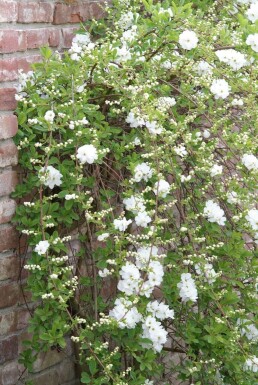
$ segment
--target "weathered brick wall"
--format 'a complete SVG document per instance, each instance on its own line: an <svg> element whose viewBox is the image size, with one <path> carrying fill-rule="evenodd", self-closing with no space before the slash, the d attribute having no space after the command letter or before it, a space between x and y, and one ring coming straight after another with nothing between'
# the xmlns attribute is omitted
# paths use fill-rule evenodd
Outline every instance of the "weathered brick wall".
<svg viewBox="0 0 258 385"><path fill-rule="evenodd" d="M91 18L97 18L102 12L99 6L100 1L93 1L87 0L75 1L70 5L62 1L48 0L0 0L0 385L14 385L22 382L17 382L24 368L18 364L18 355L22 348L22 341L26 335L26 325L30 316L27 310L20 284L20 272L21 260L17 253L18 241L18 236L11 222L15 209L16 203L10 196L18 180L18 174L16 169L18 154L12 139L17 130L17 120L12 112L16 107L16 102L14 97L18 76L18 69L28 71L31 63L40 60L39 49L42 45L48 45L54 49L62 50L70 47L73 34L77 28L79 22ZM32 377L37 385L71 385L76 383L72 349L70 344L66 352L58 352L54 350L42 355L35 364Z"/></svg>

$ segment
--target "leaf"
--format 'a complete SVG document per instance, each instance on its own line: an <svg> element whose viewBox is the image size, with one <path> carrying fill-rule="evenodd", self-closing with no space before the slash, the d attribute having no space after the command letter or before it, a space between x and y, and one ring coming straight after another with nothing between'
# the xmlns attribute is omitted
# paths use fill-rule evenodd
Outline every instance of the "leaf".
<svg viewBox="0 0 258 385"><path fill-rule="evenodd" d="M88 373L84 372L82 374L81 381L83 384L87 384L91 382L91 379Z"/></svg>

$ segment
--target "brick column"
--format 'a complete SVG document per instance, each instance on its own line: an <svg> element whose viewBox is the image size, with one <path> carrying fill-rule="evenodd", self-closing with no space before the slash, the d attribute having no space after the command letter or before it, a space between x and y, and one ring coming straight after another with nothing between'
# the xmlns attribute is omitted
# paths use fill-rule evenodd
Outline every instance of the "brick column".
<svg viewBox="0 0 258 385"><path fill-rule="evenodd" d="M39 48L45 44L56 50L61 50L70 47L74 32L78 27L78 23L90 18L96 18L103 12L99 5L101 1L92 1L88 0L74 1L69 6L68 2L51 0L35 0L31 1L21 0L0 0L0 293L0 385L15 385L23 370L22 366L18 364L18 354L22 347L22 341L26 335L27 322L30 316L23 297L19 279L22 262L17 252L18 244L18 234L10 221L15 211L16 203L10 196L18 180L16 167L18 158L17 151L12 139L17 131L17 119L13 112L16 107L15 95L19 68L27 72L30 68L30 64L40 60ZM72 385L76 384L71 347L69 343L66 355L56 351L52 351L40 356L35 365L32 377L37 385Z"/></svg>

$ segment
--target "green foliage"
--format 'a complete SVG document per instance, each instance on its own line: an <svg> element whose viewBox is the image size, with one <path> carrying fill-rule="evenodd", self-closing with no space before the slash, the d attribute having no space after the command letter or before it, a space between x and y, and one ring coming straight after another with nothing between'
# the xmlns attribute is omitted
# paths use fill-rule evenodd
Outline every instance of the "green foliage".
<svg viewBox="0 0 258 385"><path fill-rule="evenodd" d="M70 51L60 55L42 47L42 62L34 65L34 72L21 79L18 109L19 130L15 140L20 150L20 163L24 178L13 195L22 202L17 208L15 222L18 230L27 235L29 248L25 268L29 270L28 287L37 306L33 313L29 328L32 338L26 344L20 360L31 372L38 352L54 347L65 349L67 337L81 346L78 358L82 369L81 383L93 385L132 385L173 384L177 381L198 385L254 385L257 381L258 356L257 283L257 217L254 212L257 196L257 164L254 160L258 150L257 61L258 54L246 42L249 35L257 33L257 23L251 23L246 16L246 6L240 7L238 13L231 1L115 1L106 11L106 18L86 24L91 35L81 30ZM245 63L236 70L232 61L219 60L218 51L232 49L244 55ZM155 300L168 306L169 316L160 317L148 308ZM180 43L184 31L193 31L199 41L187 49L187 41ZM135 269L129 275L127 290L122 288L121 280L128 264ZM224 80L228 87L212 91L213 80ZM181 293L180 286L184 277L188 279L189 296ZM208 201L215 203L215 214L205 212ZM137 171L137 167L148 164L150 170L145 174ZM127 302L126 311L117 305L116 299ZM143 247L149 254L146 261L140 260ZM251 166L243 160L246 155L254 157ZM145 285L157 274L149 292ZM134 199L139 201L133 209L128 208ZM140 221L139 213L148 218L146 223ZM156 320L148 330L149 317ZM114 316L114 309L121 312L121 318ZM133 323L136 311L140 318ZM124 218L128 221L121 231Z"/></svg>

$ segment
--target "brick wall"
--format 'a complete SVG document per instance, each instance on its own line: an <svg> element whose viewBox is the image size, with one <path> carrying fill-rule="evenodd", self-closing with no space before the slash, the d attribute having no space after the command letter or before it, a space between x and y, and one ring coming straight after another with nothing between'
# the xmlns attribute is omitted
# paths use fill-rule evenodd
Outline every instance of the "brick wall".
<svg viewBox="0 0 258 385"><path fill-rule="evenodd" d="M18 364L18 355L22 348L22 341L26 335L26 326L30 315L27 309L23 292L21 288L20 273L21 259L17 254L18 243L18 235L10 221L15 211L16 203L10 196L18 180L18 174L16 169L18 154L12 139L17 130L17 120L12 112L16 107L16 102L14 97L19 69L29 70L30 64L40 59L39 48L43 45L48 45L54 49L62 50L70 47L73 34L80 22L90 18L97 18L102 12L99 6L100 1L81 0L68 4L62 1L48 0L0 0L0 385L13 385L24 383L18 380L24 368ZM37 385L71 385L76 384L72 348L69 343L66 352L51 351L41 355L34 366L32 377ZM22 283L25 277L21 276Z"/></svg>

